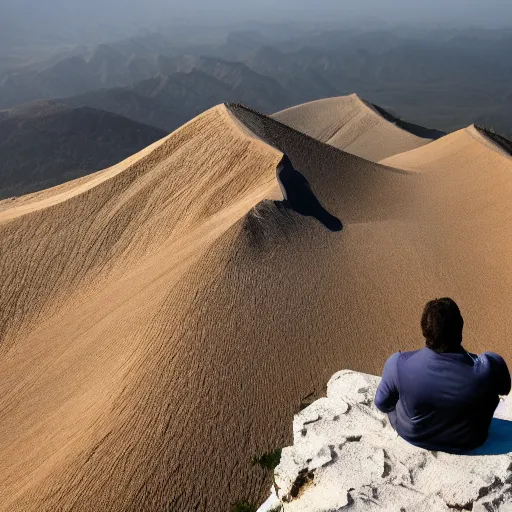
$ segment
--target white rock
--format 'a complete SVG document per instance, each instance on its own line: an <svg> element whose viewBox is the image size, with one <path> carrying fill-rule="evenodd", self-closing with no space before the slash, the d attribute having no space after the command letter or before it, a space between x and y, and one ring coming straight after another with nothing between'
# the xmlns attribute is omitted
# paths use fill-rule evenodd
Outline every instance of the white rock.
<svg viewBox="0 0 512 512"><path fill-rule="evenodd" d="M258 512L269 512L282 504L282 512L334 512L339 510L413 512L435 512L471 509L475 512L512 512L512 454L461 456L429 451L412 446L397 435L390 425L387 416L374 409L373 400L380 378L346 370L334 374L328 384L326 398L321 398L295 416L293 423L294 445L283 449L280 463L274 474L277 489Z"/></svg>
<svg viewBox="0 0 512 512"><path fill-rule="evenodd" d="M272 494L263 504L258 510L258 512L272 512L277 509L279 509L281 505L281 502L274 492Z"/></svg>
<svg viewBox="0 0 512 512"><path fill-rule="evenodd" d="M312 471L324 466L333 461L336 456L336 454L332 452L330 447L324 445L313 458L308 462L307 466L309 471Z"/></svg>

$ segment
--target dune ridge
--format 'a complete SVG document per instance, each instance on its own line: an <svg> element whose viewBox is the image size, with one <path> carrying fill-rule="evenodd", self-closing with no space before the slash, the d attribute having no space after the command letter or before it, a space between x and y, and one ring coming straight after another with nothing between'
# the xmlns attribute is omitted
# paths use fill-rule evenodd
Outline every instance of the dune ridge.
<svg viewBox="0 0 512 512"><path fill-rule="evenodd" d="M447 135L425 146L421 147L382 159L379 163L391 167L415 172L434 171L441 171L445 169L450 169L456 172L464 172L464 169L481 167L502 169L509 166L512 162L510 155L503 147L494 141L483 132L477 129L474 124L470 126Z"/></svg>
<svg viewBox="0 0 512 512"><path fill-rule="evenodd" d="M274 186L275 162L268 168L264 177L260 174L243 183L224 170L238 158L242 158L242 168L249 144L279 161L278 153L242 133L223 106L206 113L173 134L114 167L74 182L30 196L3 202L0 217L4 247L2 258L3 268L9 273L23 258L22 252L29 252L34 259L42 258L44 251L53 249L58 260L50 262L46 267L32 266L24 279L32 283L40 283L47 289L53 267L67 269L66 261L81 253L88 259L87 266L80 271L70 264L68 274L59 275L54 287L59 289L61 282L67 289L76 289L78 280L98 266L104 267L117 258L139 258L166 239L179 237L180 231L192 229L208 216L254 192L250 187L259 179L258 185L267 190ZM224 155L204 151L198 156L193 154L194 139L190 135L206 131L203 136L208 137L207 128L216 132L221 126L229 142L233 136L240 144L239 151L235 148L227 149ZM15 320L9 311L3 309L2 333ZM195 158L198 166L194 180L188 180L190 158ZM37 309L38 297L47 295L38 288L29 303ZM42 242L35 234L43 228L48 229ZM28 239L25 245L19 245L20 233ZM159 204L158 212L152 209L151 203ZM8 296L6 302L11 305L14 299ZM58 232L58 242L52 237ZM266 159L262 158L262 170ZM70 246L64 245L71 240Z"/></svg>
<svg viewBox="0 0 512 512"><path fill-rule="evenodd" d="M512 140L509 138L501 135L491 129L486 128L480 125L474 124L475 128L482 134L487 138L491 140L494 144L499 146L503 150L510 156L512 156Z"/></svg>
<svg viewBox="0 0 512 512"><path fill-rule="evenodd" d="M426 137L420 137L413 134L389 120L390 116L385 116L369 103L363 100L356 94L319 100L292 107L271 116L285 124L333 146L372 161L378 161L389 156L419 147L428 143L433 139Z"/></svg>
<svg viewBox="0 0 512 512"><path fill-rule="evenodd" d="M0 430L2 435L1 478L2 509L39 510L71 509L81 493L75 490L72 478L77 470L73 462L63 475L59 470L70 460L85 462L80 457L109 434L119 415L105 413L122 391L123 379L133 365L134 354L143 347L151 351L149 331L158 324L154 318L172 294L179 294L181 279L216 238L260 200L280 193L274 173L282 155L241 130L224 106L212 109L159 143L111 169L98 173L93 177L37 194L31 199L13 200L1 215L2 267L9 278L2 280L2 372L4 379L1 407L5 417ZM53 500L47 495L52 481L68 483L67 491ZM225 143L208 148L205 143L211 136L224 138ZM89 508L98 506L98 497L89 489ZM186 301L179 300L176 307L177 326ZM187 297L193 298L193 286L186 282ZM51 433L51 440L41 443L45 431ZM42 481L42 488L34 495L33 490ZM132 480L132 471L120 473ZM113 504L104 502L105 509Z"/></svg>
<svg viewBox="0 0 512 512"><path fill-rule="evenodd" d="M508 208L512 179L504 156L463 133L464 146L491 164L457 168L447 173L430 155L430 173L382 165L342 151L245 107L230 104L207 111L142 154L89 178L2 204L0 228L2 272L1 282L0 411L0 496L0 510L45 511L117 510L121 511L224 510L241 497L264 501L270 484L267 475L249 464L253 455L291 444L290 420L307 394L321 395L328 378L342 367L377 374L391 351L412 349L421 344L418 320L423 303L434 296L451 295L459 302L466 319L466 347L471 350L494 349L509 359L511 327L504 322L512 297L510 251L512 220ZM276 175L285 155L318 206L342 224L334 231L292 198L284 199ZM437 146L447 152L454 145L441 139L395 158L404 158Z"/></svg>

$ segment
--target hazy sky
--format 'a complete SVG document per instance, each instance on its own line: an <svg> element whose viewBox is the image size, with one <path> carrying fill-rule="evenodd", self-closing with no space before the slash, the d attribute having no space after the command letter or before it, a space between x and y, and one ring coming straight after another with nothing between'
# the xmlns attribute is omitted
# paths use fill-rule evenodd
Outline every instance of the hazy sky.
<svg viewBox="0 0 512 512"><path fill-rule="evenodd" d="M449 24L475 24L512 25L512 0L256 0L49 0L0 0L0 19L11 24L18 23L50 29L70 22L75 26L98 23L143 25L156 22L167 23L185 18L199 21L255 18L262 19L277 18L281 21L286 19L295 20L299 19L342 20L355 16L375 16L388 22L443 22Z"/></svg>

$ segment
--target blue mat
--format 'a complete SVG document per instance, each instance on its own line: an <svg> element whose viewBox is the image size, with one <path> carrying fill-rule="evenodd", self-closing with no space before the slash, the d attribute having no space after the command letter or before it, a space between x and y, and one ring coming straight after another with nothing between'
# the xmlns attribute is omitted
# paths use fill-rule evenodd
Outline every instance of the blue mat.
<svg viewBox="0 0 512 512"><path fill-rule="evenodd" d="M494 455L507 454L512 452L512 421L508 421L500 419L493 418L489 431L489 436L485 444L476 449L464 454L465 455Z"/></svg>

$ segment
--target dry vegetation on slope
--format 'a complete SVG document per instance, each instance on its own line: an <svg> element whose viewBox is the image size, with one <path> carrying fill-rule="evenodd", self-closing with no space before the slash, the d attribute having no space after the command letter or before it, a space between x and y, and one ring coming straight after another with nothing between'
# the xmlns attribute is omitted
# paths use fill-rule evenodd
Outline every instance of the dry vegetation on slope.
<svg viewBox="0 0 512 512"><path fill-rule="evenodd" d="M510 260L504 254L512 234L512 220L507 208L512 190L511 160L475 139L465 149L492 160L489 168L468 161L466 167L420 173L393 169L344 153L244 107L214 108L157 144L113 168L51 190L0 205L2 320L0 404L0 479L1 511L114 510L125 511L226 510L231 501L247 496L254 500L265 497L269 486L262 472L250 467L250 456L290 443L289 423L303 396L320 392L331 374L343 367L378 374L390 351L413 348L420 342L417 318L426 298L447 294L458 300L466 316L466 344L471 350L494 349L512 356L506 342L512 333L505 321L512 296ZM343 223L343 230L333 231L309 214L314 200ZM281 197L275 173L284 151L294 167L282 181L288 201L273 201Z"/></svg>

